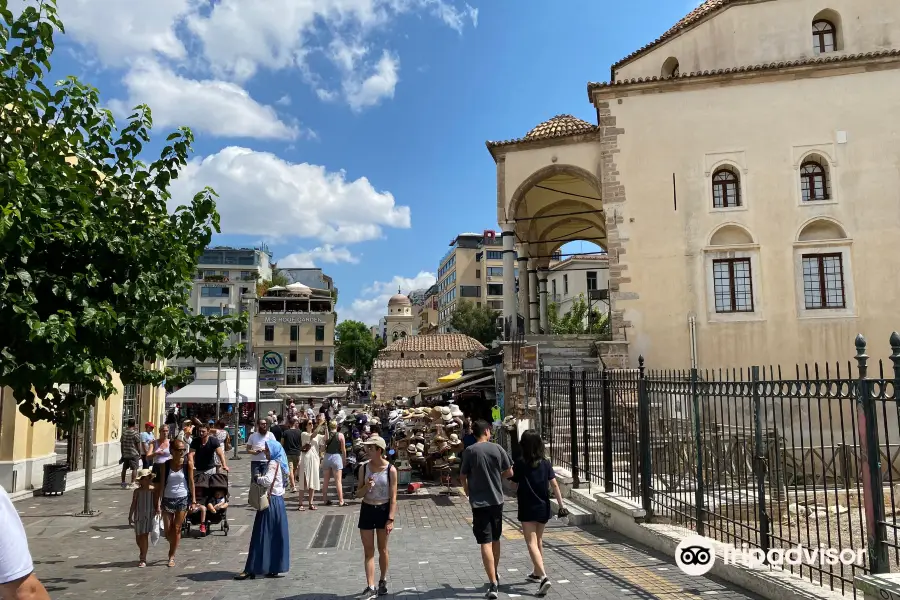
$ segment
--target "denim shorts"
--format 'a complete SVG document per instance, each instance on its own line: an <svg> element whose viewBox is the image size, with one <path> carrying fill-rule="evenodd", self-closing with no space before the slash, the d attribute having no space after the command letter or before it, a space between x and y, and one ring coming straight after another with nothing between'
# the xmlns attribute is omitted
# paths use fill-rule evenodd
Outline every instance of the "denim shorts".
<svg viewBox="0 0 900 600"><path fill-rule="evenodd" d="M341 454L326 454L323 462L322 467L325 470L331 469L335 471L343 471L343 460Z"/></svg>
<svg viewBox="0 0 900 600"><path fill-rule="evenodd" d="M186 512L189 506L188 496L177 498L171 498L163 497L162 502L162 508L166 513Z"/></svg>

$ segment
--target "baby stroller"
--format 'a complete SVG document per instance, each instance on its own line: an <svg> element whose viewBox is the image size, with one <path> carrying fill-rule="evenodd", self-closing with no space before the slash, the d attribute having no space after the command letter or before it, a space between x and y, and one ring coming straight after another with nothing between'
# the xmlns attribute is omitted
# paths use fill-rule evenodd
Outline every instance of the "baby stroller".
<svg viewBox="0 0 900 600"><path fill-rule="evenodd" d="M228 481L228 473L221 473L209 475L205 473L196 473L194 480L195 492L198 503L205 507L217 493L221 492L226 503L229 502ZM227 518L227 507L212 512L207 508L205 515L205 523L201 521L201 512L189 512L184 522L182 535L189 534L192 526L205 525L207 535L212 533L214 526L220 526L219 529L227 536L230 528Z"/></svg>

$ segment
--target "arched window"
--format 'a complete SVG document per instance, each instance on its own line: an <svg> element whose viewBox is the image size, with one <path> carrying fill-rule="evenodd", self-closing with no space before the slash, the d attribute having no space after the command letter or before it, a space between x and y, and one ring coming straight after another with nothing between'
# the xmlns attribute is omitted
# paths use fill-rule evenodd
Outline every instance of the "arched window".
<svg viewBox="0 0 900 600"><path fill-rule="evenodd" d="M813 46L816 54L821 54L833 52L837 50L837 31L835 26L830 20L821 19L813 22L812 28L813 38Z"/></svg>
<svg viewBox="0 0 900 600"><path fill-rule="evenodd" d="M714 208L732 208L741 206L740 188L738 175L730 168L725 167L718 170L714 173L712 179Z"/></svg>
<svg viewBox="0 0 900 600"><path fill-rule="evenodd" d="M401 338L405 338L407 334L405 333L407 332L403 331L400 334Z"/></svg>
<svg viewBox="0 0 900 600"><path fill-rule="evenodd" d="M824 162L817 158L806 161L802 164L800 170L802 202L808 202L830 200L830 193L828 175L827 169Z"/></svg>
<svg viewBox="0 0 900 600"><path fill-rule="evenodd" d="M400 354L400 358L402 359L405 358L405 355L402 351Z"/></svg>
<svg viewBox="0 0 900 600"><path fill-rule="evenodd" d="M399 336L398 332L394 332L392 336L392 340L395 341L397 341L399 337Z"/></svg>
<svg viewBox="0 0 900 600"><path fill-rule="evenodd" d="M425 354L424 353L420 353L419 357L420 359L424 359L425 358Z"/></svg>
<svg viewBox="0 0 900 600"><path fill-rule="evenodd" d="M448 352L446 355L447 359L452 358L452 354Z"/></svg>
<svg viewBox="0 0 900 600"><path fill-rule="evenodd" d="M673 57L669 57L664 63L662 68L661 73L662 78L666 78L677 77L680 75L680 68L679 61Z"/></svg>

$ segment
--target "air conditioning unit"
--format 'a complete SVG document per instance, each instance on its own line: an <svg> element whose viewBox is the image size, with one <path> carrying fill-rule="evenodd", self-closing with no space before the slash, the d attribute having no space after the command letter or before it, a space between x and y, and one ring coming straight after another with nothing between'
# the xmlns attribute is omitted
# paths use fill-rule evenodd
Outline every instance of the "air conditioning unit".
<svg viewBox="0 0 900 600"><path fill-rule="evenodd" d="M484 230L483 235L484 240L489 240L493 241L496 237L496 232L493 230Z"/></svg>

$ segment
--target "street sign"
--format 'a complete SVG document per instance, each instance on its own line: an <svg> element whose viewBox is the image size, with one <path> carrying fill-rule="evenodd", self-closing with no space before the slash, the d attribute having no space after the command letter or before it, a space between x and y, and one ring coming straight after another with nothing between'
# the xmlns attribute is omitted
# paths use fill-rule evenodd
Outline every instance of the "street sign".
<svg viewBox="0 0 900 600"><path fill-rule="evenodd" d="M538 345L522 346L521 349L521 368L524 370L533 370L537 369L538 351Z"/></svg>
<svg viewBox="0 0 900 600"><path fill-rule="evenodd" d="M284 360L282 355L273 351L266 351L262 357L262 365L268 372L277 373L283 368Z"/></svg>

